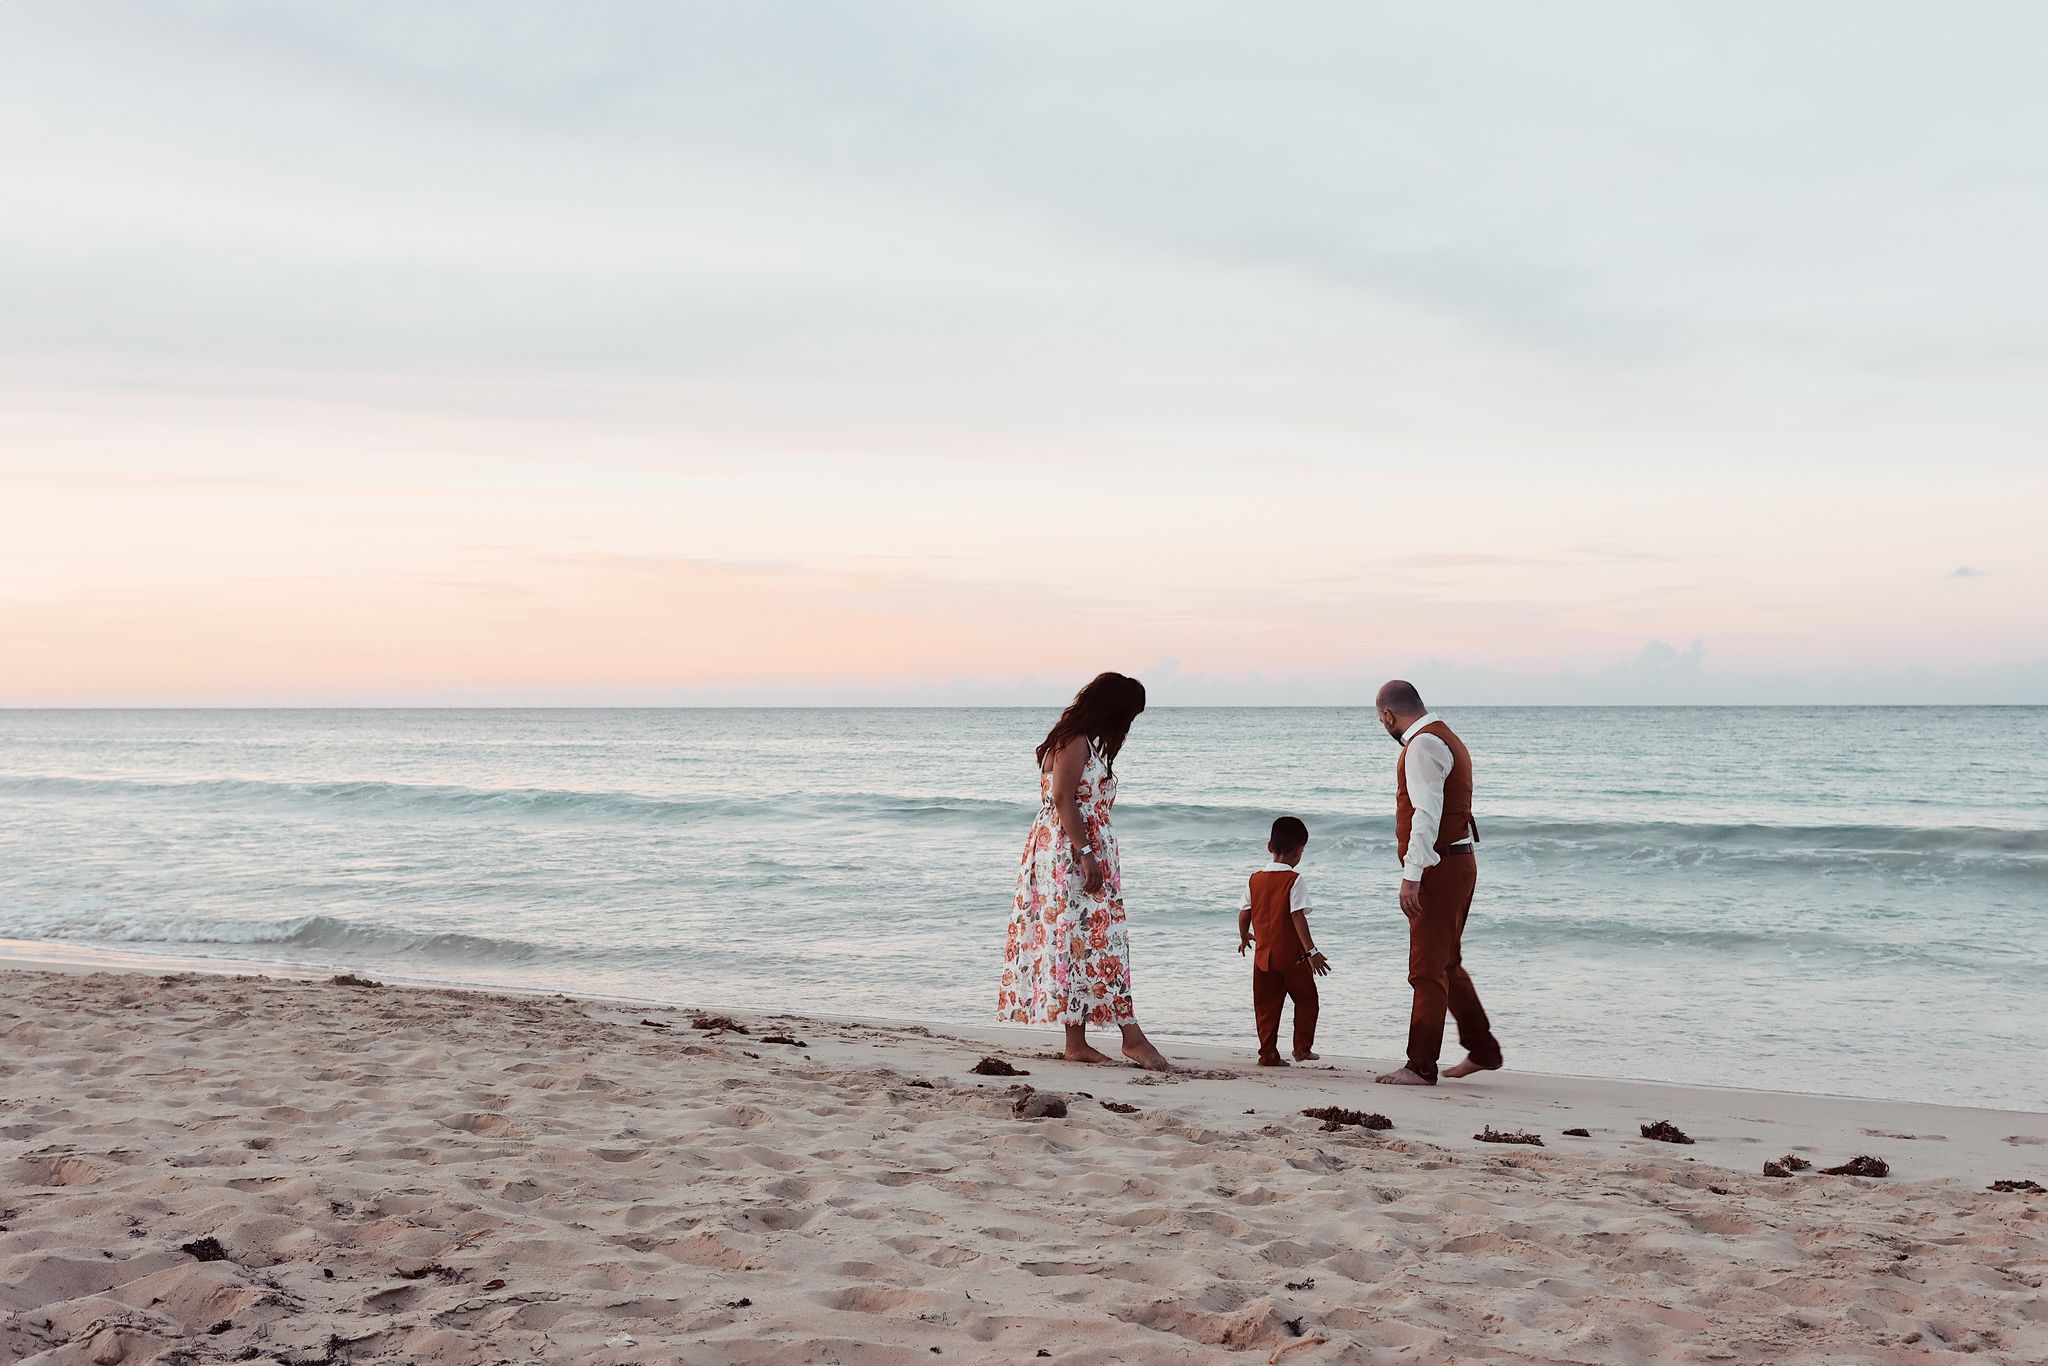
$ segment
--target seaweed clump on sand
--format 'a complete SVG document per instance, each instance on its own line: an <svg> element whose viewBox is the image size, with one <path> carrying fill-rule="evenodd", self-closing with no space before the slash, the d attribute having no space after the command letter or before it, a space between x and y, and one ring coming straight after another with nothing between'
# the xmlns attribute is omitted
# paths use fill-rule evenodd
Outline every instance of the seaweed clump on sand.
<svg viewBox="0 0 2048 1366"><path fill-rule="evenodd" d="M985 1056L969 1070L973 1073L986 1076L1029 1076L1028 1070L1018 1068L1006 1061L992 1056Z"/></svg>
<svg viewBox="0 0 2048 1366"><path fill-rule="evenodd" d="M1348 1127L1358 1127L1379 1132L1393 1128L1392 1121L1385 1115L1333 1106L1306 1109L1300 1113L1305 1117L1321 1120L1323 1131L1333 1131Z"/></svg>
<svg viewBox="0 0 2048 1366"><path fill-rule="evenodd" d="M1103 1109L1120 1114L1132 1114L1138 1112L1138 1107L1114 1100L1105 1100L1100 1102Z"/></svg>
<svg viewBox="0 0 2048 1366"><path fill-rule="evenodd" d="M752 1033L748 1027L728 1016L699 1013L693 1016L691 1023L693 1029L711 1033L731 1032L746 1035Z"/></svg>
<svg viewBox="0 0 2048 1366"><path fill-rule="evenodd" d="M1564 1136L1587 1138L1591 1137L1590 1130L1583 1128L1568 1128L1563 1131Z"/></svg>
<svg viewBox="0 0 2048 1366"><path fill-rule="evenodd" d="M1766 1161L1763 1168L1764 1176L1780 1178L1789 1177L1795 1172L1809 1169L1813 1164L1806 1159L1789 1153L1778 1159Z"/></svg>
<svg viewBox="0 0 2048 1366"><path fill-rule="evenodd" d="M1991 1183L1988 1190L1998 1193L2024 1193L2041 1194L2048 1193L2047 1189L2031 1179L2022 1179L2018 1180L1998 1180Z"/></svg>
<svg viewBox="0 0 2048 1366"><path fill-rule="evenodd" d="M1662 1142L1684 1145L1692 1145L1695 1141L1682 1130L1668 1120L1661 1120L1654 1123L1640 1125L1641 1137Z"/></svg>
<svg viewBox="0 0 2048 1366"><path fill-rule="evenodd" d="M1544 1146L1542 1137L1529 1131L1516 1131L1506 1132L1498 1130L1489 1125L1480 1133L1474 1135L1474 1140L1482 1142L1534 1146Z"/></svg>
<svg viewBox="0 0 2048 1366"><path fill-rule="evenodd" d="M1821 1169L1821 1174L1880 1178L1888 1176L1890 1168L1887 1162L1880 1158L1868 1155L1860 1155L1838 1166Z"/></svg>
<svg viewBox="0 0 2048 1366"><path fill-rule="evenodd" d="M352 973L343 973L329 979L328 985L333 986L380 989L385 985L379 982L358 976Z"/></svg>

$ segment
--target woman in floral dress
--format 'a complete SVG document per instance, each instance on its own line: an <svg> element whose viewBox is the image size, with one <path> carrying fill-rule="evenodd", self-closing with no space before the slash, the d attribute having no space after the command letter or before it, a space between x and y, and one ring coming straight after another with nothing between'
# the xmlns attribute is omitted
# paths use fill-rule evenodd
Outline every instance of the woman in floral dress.
<svg viewBox="0 0 2048 1366"><path fill-rule="evenodd" d="M1171 1066L1146 1037L1135 1020L1129 965L1129 947L1116 841L1109 819L1115 796L1114 762L1134 719L1145 709L1145 689L1136 679L1104 672L1079 692L1037 749L1042 801L1025 847L1008 932L998 996L998 1019L1007 1022L1064 1025L1066 1059L1103 1064L1112 1060L1086 1041L1089 1025L1120 1027L1124 1055L1142 1067L1166 1071Z"/></svg>

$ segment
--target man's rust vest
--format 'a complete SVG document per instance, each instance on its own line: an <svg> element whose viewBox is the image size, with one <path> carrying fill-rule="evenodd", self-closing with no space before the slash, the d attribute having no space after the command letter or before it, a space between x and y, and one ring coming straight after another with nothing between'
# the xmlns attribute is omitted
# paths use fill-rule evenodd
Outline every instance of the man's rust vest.
<svg viewBox="0 0 2048 1366"><path fill-rule="evenodd" d="M1435 735L1447 746L1452 757L1452 767L1444 782L1444 805L1435 848L1440 853L1473 834L1472 800L1473 782L1470 754L1462 741L1446 724L1439 720L1417 730L1407 743L1424 734ZM1405 863L1415 810L1408 791L1405 764L1407 744L1404 743L1397 764L1397 831L1399 855Z"/></svg>

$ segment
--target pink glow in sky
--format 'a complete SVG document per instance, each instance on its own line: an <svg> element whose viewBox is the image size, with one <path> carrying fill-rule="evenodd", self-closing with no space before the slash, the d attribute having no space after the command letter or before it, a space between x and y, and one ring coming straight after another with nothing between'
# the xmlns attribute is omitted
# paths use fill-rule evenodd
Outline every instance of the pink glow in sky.
<svg viewBox="0 0 2048 1366"><path fill-rule="evenodd" d="M2036 8L1873 6L1846 14L1632 7L1580 24L1503 8L1481 26L1417 7L1348 7L1252 21L1234 7L795 7L131 4L0 7L0 138L10 195L0 226L0 705L1053 701L1105 666L1146 676L1161 702L1353 702L1394 672L1451 701L2048 701L2048 359L2047 98L2031 67L2048 27Z"/></svg>

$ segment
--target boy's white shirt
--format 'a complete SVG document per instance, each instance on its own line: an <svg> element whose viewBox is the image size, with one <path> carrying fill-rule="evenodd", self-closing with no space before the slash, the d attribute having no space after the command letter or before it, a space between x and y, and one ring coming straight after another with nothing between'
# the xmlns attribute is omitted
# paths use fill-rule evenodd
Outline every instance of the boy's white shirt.
<svg viewBox="0 0 2048 1366"><path fill-rule="evenodd" d="M1305 877L1297 875L1290 890L1290 912L1310 912L1314 906L1305 885ZM1289 865L1275 861L1256 871L1261 872L1299 872L1298 866ZM1238 909L1242 912L1252 909L1251 883L1248 877L1245 891Z"/></svg>

